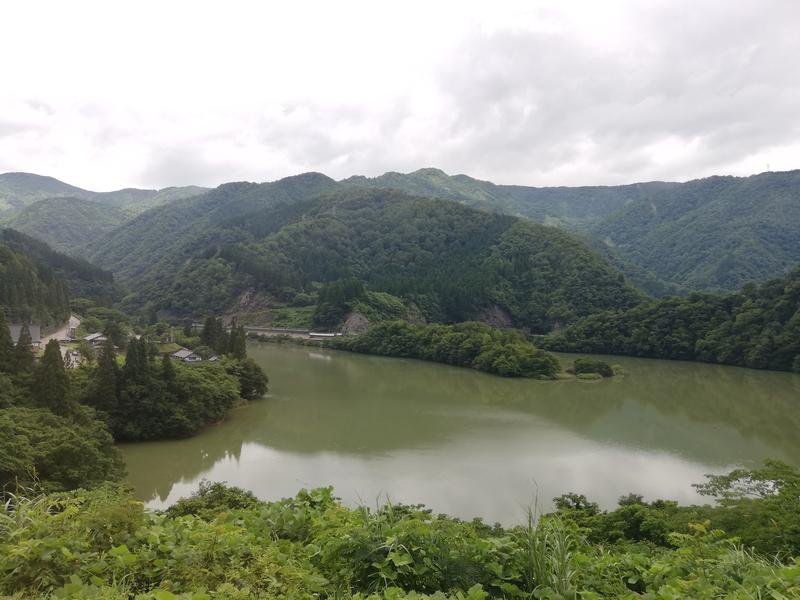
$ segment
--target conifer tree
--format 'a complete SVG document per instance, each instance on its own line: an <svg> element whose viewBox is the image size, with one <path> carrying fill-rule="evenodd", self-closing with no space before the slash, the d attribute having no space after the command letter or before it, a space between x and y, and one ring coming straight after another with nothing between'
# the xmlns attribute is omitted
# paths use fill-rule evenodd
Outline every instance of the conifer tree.
<svg viewBox="0 0 800 600"><path fill-rule="evenodd" d="M19 373L25 373L29 372L33 369L34 361L34 357L31 350L32 340L29 328L27 324L23 324L21 330L18 340L13 353L13 364L14 372Z"/></svg>
<svg viewBox="0 0 800 600"><path fill-rule="evenodd" d="M108 339L105 343L99 355L92 385L87 398L88 403L114 417L118 408L120 373L113 341Z"/></svg>
<svg viewBox="0 0 800 600"><path fill-rule="evenodd" d="M234 326L231 331L229 345L229 354L234 358L241 360L246 359L246 335L243 326Z"/></svg>
<svg viewBox="0 0 800 600"><path fill-rule="evenodd" d="M69 388L69 379L64 366L64 362L58 341L52 338L47 344L41 360L36 369L32 389L34 401L39 407L46 408L59 415L65 416L72 413L68 398Z"/></svg>

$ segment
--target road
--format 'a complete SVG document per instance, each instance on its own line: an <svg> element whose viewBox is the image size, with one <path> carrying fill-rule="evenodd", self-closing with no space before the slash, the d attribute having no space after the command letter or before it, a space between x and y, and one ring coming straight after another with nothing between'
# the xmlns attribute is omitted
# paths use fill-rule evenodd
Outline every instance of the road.
<svg viewBox="0 0 800 600"><path fill-rule="evenodd" d="M77 316L71 315L68 321L63 324L63 325L53 332L47 335L43 335L41 339L41 347L43 347L52 339L61 340L66 339L71 328L77 328L81 322Z"/></svg>

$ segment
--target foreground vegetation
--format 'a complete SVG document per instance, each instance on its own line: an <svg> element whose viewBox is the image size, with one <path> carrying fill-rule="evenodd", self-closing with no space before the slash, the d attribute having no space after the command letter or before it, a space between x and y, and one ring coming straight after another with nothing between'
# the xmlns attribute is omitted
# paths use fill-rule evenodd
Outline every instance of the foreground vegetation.
<svg viewBox="0 0 800 600"><path fill-rule="evenodd" d="M800 372L800 267L785 277L759 285L749 284L736 294L693 294L685 298L673 297L643 304L623 312L598 314L588 317L542 341L542 346L552 350L614 354L701 361L750 367Z"/></svg>
<svg viewBox="0 0 800 600"><path fill-rule="evenodd" d="M261 503L248 492L218 484L204 484L194 497L180 501L164 513L148 512L121 489L110 486L27 499L15 495L0 516L0 592L21 598L190 599L286 598L435 599L536 598L557 599L800 598L800 562L789 557L799 551L798 472L776 463L764 470L713 478L705 485L712 491L729 494L727 504L715 507L680 509L667 502L645 504L636 496L623 497L617 510L602 513L583 497L568 495L556 499L557 512L509 529L433 514L420 506L344 507L328 488L300 492L295 498ZM751 545L741 545L713 526L721 514L739 531L762 530ZM761 495L740 505L732 495L742 484L762 489ZM777 549L767 521L748 521L744 515L768 515L782 530ZM683 509L682 516L710 516L712 521L694 522L673 518ZM764 553L779 550L778 558Z"/></svg>
<svg viewBox="0 0 800 600"><path fill-rule="evenodd" d="M496 329L482 323L470 322L453 325L412 325L402 320L379 323L361 335L336 339L329 344L334 348L364 353L398 357L413 358L471 368L508 377L533 377L547 379L554 379L561 367L554 356L535 347L519 332Z"/></svg>

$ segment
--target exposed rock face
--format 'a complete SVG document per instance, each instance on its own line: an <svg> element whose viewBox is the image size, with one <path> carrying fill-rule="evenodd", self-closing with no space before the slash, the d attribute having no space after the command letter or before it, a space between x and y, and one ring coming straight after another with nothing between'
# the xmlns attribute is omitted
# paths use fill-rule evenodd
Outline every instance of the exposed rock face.
<svg viewBox="0 0 800 600"><path fill-rule="evenodd" d="M510 328L514 324L510 314L498 305L489 305L483 309L479 315L479 320L493 327L502 328Z"/></svg>
<svg viewBox="0 0 800 600"><path fill-rule="evenodd" d="M342 333L347 334L357 334L362 333L368 330L371 322L363 315L357 312L351 312L348 316L343 325L342 329Z"/></svg>

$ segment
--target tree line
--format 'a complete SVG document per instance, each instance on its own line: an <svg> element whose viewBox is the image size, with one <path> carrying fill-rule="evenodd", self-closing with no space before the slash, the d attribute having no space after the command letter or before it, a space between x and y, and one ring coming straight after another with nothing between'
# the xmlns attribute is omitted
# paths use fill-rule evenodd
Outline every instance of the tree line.
<svg viewBox="0 0 800 600"><path fill-rule="evenodd" d="M390 321L377 324L361 335L336 339L331 342L332 347L362 353L419 359L475 369L507 377L532 377L548 379L555 378L560 369L560 364L554 356L535 347L519 332L496 329L482 323L469 322L452 325L414 325L404 321Z"/></svg>
<svg viewBox="0 0 800 600"><path fill-rule="evenodd" d="M583 319L559 332L542 339L543 347L554 350L628 355L671 359L692 360L757 368L800 372L800 268L796 268L786 276L760 284L747 284L739 293L725 294L695 293L683 298L673 297L645 303L626 311L600 313Z"/></svg>

